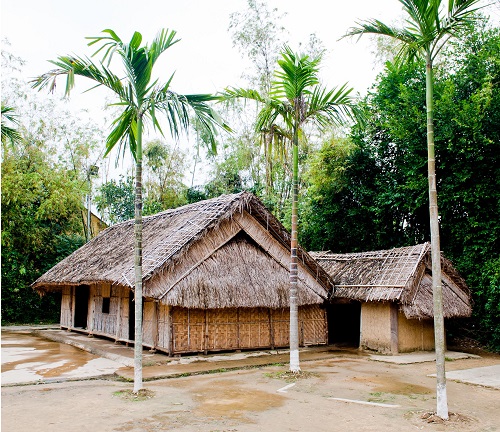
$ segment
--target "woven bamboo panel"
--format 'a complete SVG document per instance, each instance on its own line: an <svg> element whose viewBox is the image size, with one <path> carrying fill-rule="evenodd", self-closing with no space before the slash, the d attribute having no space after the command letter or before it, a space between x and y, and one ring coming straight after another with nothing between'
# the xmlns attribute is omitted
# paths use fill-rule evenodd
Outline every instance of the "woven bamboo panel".
<svg viewBox="0 0 500 432"><path fill-rule="evenodd" d="M102 293L105 293L107 297L111 294L110 285L108 284L104 284L95 286L93 303L94 307L93 316L93 331L100 333L106 334L112 337L115 337L116 332L118 300L117 297L110 297L110 306L109 313L103 313L103 297Z"/></svg>
<svg viewBox="0 0 500 432"><path fill-rule="evenodd" d="M172 315L172 327L173 349L174 352L188 352L203 351L205 348L204 338L205 330L205 310L199 309L173 308Z"/></svg>
<svg viewBox="0 0 500 432"><path fill-rule="evenodd" d="M156 317L155 308L155 302L151 301L145 301L143 304L143 343L151 346L155 345L155 338L156 326L155 321Z"/></svg>
<svg viewBox="0 0 500 432"><path fill-rule="evenodd" d="M215 350L238 349L238 311L232 308L230 309L225 309L211 310L207 311L207 350Z"/></svg>
<svg viewBox="0 0 500 432"><path fill-rule="evenodd" d="M285 308L281 309L273 309L271 314L272 318L274 345L276 347L280 347L289 346L290 318L289 309Z"/></svg>
<svg viewBox="0 0 500 432"><path fill-rule="evenodd" d="M310 306L306 306L299 308L299 318L301 325L300 329L302 334L301 333L302 345L312 345L325 344L327 343L326 320L326 311L315 304Z"/></svg>
<svg viewBox="0 0 500 432"><path fill-rule="evenodd" d="M157 318L158 326L158 344L157 342L158 347L168 350L170 349L170 339L169 334L170 330L169 319L169 306L164 305L159 303L158 310L158 314Z"/></svg>
<svg viewBox="0 0 500 432"><path fill-rule="evenodd" d="M118 335L118 339L119 338L127 340L129 339L129 302L130 290L122 288L121 293L121 303L119 316L120 322L120 331Z"/></svg>
<svg viewBox="0 0 500 432"><path fill-rule="evenodd" d="M60 322L61 326L68 327L73 327L73 318L71 304L72 306L71 297L71 287L64 287L62 290L61 309L61 313Z"/></svg>
<svg viewBox="0 0 500 432"><path fill-rule="evenodd" d="M266 347L271 346L270 334L270 330L268 310L264 308L248 308L243 309L239 309L239 332L240 340L239 347L244 349Z"/></svg>

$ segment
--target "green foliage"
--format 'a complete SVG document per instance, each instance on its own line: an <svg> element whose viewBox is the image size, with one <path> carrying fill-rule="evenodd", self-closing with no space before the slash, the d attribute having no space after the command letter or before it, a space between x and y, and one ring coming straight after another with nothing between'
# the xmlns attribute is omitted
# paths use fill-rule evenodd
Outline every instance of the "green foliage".
<svg viewBox="0 0 500 432"><path fill-rule="evenodd" d="M185 159L185 154L177 148L174 148L158 140L147 143L144 150L145 162L145 180L146 198L144 204L144 214L153 214L170 208L174 208L186 204L186 187L182 181L182 174L185 170L186 166Z"/></svg>
<svg viewBox="0 0 500 432"><path fill-rule="evenodd" d="M125 178L122 174L117 181L113 179L105 183L98 188L98 193L95 199L95 202L98 210L106 220L113 224L134 218L134 202L135 196L134 179L131 175Z"/></svg>
<svg viewBox="0 0 500 432"><path fill-rule="evenodd" d="M396 68L389 65L364 102L368 119L365 125L353 128L351 138L356 147L351 153L342 155L345 159L344 172L336 170L341 162L329 156L334 149L318 153L319 162L311 165L308 178L311 184L306 197L304 224L301 237L302 244L312 250L332 249L335 253L387 248L429 241L429 221L426 170L425 89L423 67L417 63ZM500 150L500 90L498 84L500 76L500 29L477 29L457 39L444 54L448 62L437 65L435 89L435 133L441 238L441 248L465 278L472 291L474 304L473 325L475 336L499 350L498 333L500 326L498 311L498 274L500 247L500 166L497 161ZM331 173L340 174L328 183Z"/></svg>
<svg viewBox="0 0 500 432"><path fill-rule="evenodd" d="M82 230L81 201L84 191L84 185L76 178L75 173L52 161L41 146L23 143L13 150L4 146L2 169L2 268L2 323L28 323L40 321L57 321L60 311L60 299L54 295L47 295L41 299L32 289L30 285L42 274L77 248L83 244Z"/></svg>

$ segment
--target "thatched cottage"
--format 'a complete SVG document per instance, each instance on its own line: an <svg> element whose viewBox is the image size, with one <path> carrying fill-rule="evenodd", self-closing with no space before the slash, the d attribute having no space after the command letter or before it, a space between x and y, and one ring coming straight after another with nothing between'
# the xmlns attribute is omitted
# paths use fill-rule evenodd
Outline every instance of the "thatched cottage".
<svg viewBox="0 0 500 432"><path fill-rule="evenodd" d="M250 193L244 192L195 203L143 218L143 342L145 346L172 354L176 353L289 346L289 260L290 236L278 220ZM133 304L134 258L134 220L110 227L41 276L33 285L38 292L58 291L62 293L60 327L129 342L134 340ZM298 292L300 341L302 345L327 343L326 311L322 305L332 288L329 276L303 249L299 248L299 275Z"/></svg>
<svg viewBox="0 0 500 432"><path fill-rule="evenodd" d="M430 244L425 244L388 250L346 254L334 254L330 252L309 252L331 276L335 286L332 303L328 308L329 343L344 343L388 353L394 353L434 349L432 274L431 267ZM441 257L442 273L443 305L445 318L471 316L470 292L465 282L447 259Z"/></svg>

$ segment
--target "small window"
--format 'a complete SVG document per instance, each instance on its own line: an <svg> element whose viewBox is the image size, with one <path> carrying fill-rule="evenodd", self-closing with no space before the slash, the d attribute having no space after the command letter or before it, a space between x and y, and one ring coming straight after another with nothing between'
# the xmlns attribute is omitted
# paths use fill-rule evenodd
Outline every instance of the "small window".
<svg viewBox="0 0 500 432"><path fill-rule="evenodd" d="M110 310L110 297L103 297L102 308L102 313L109 314Z"/></svg>

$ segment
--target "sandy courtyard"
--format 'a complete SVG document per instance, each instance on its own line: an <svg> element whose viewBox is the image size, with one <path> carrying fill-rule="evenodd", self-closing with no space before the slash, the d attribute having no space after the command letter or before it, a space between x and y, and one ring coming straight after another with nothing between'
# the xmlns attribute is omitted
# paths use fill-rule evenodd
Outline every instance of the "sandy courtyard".
<svg viewBox="0 0 500 432"><path fill-rule="evenodd" d="M47 431L79 432L84 430L103 431L210 431L214 432L275 431L402 431L413 430L436 431L500 431L500 390L448 381L449 412L459 414L446 424L435 423L421 418L423 413L434 410L435 404L434 389L435 379L427 375L435 372L433 362L408 365L390 364L371 360L365 356L332 354L328 359L302 362L304 377L293 382L280 376L287 369L284 364L240 370L158 380L145 383L152 396L143 400L133 400L123 397L121 392L132 388L132 384L113 380L93 380L6 387L2 387L2 432ZM480 358L459 360L447 362L447 370L459 370L500 364L499 356L484 356Z"/></svg>

